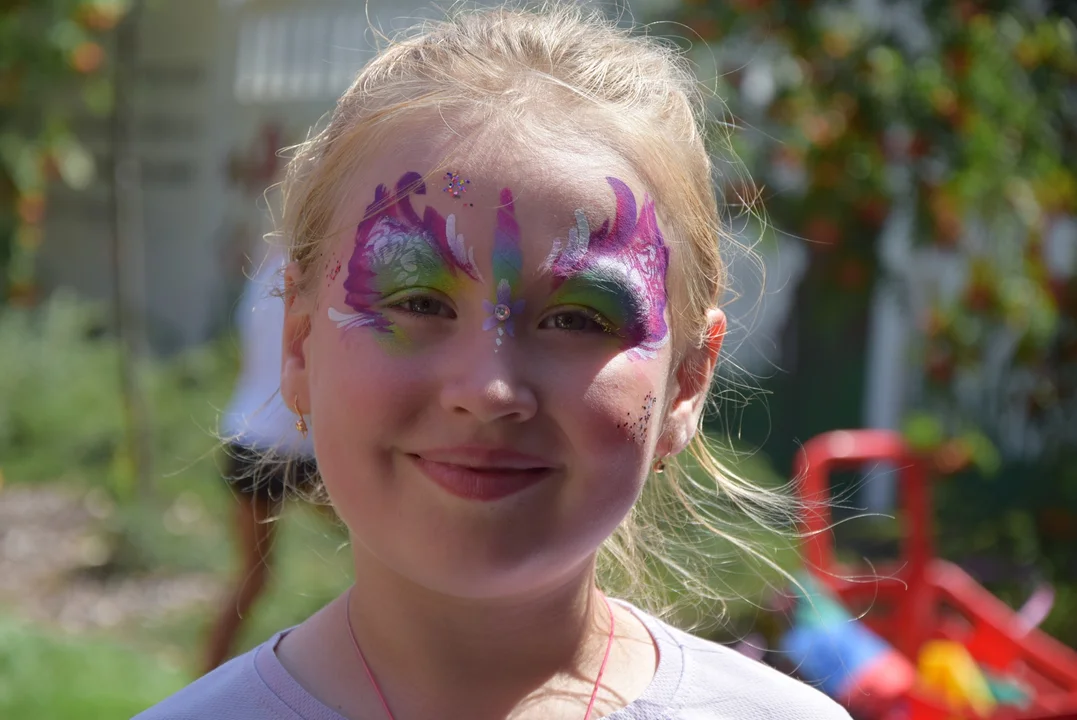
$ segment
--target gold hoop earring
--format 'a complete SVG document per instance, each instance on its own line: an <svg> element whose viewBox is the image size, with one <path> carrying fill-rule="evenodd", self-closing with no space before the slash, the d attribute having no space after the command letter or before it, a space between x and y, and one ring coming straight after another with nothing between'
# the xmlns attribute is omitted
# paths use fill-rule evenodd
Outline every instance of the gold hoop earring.
<svg viewBox="0 0 1077 720"><path fill-rule="evenodd" d="M293 405L294 411L298 417L295 423L295 427L305 440L308 434L308 427L302 414L299 409L298 402L298 396L296 394Z"/></svg>
<svg viewBox="0 0 1077 720"><path fill-rule="evenodd" d="M652 469L655 474L662 474L665 470L666 466L664 458L658 458L655 462Z"/></svg>

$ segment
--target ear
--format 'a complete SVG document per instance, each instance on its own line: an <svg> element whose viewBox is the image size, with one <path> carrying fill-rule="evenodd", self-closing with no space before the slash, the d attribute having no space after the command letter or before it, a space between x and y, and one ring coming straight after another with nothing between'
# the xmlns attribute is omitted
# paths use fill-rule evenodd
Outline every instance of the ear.
<svg viewBox="0 0 1077 720"><path fill-rule="evenodd" d="M284 403L294 412L309 412L310 405L308 379L308 363L306 341L310 334L311 320L308 305L298 297L297 288L301 273L297 264L293 262L285 268L284 287L285 314L282 340L281 393Z"/></svg>
<svg viewBox="0 0 1077 720"><path fill-rule="evenodd" d="M697 432L726 332L726 319L723 311L713 307L707 314L707 327L706 338L702 346L690 348L675 372L675 388L676 396L668 412L662 437L657 450L658 456L673 456L684 450Z"/></svg>

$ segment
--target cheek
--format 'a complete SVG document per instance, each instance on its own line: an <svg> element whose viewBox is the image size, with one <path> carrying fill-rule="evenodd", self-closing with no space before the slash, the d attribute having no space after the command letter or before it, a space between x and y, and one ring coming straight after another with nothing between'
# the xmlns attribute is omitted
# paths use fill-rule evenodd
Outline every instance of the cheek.
<svg viewBox="0 0 1077 720"><path fill-rule="evenodd" d="M576 417L565 420L578 452L609 468L609 472L622 472L634 477L640 474L655 444L662 388L660 363L634 361L622 356L599 372L579 399L575 401Z"/></svg>
<svg viewBox="0 0 1077 720"><path fill-rule="evenodd" d="M429 393L423 375L409 358L386 350L384 333L370 328L341 331L326 320L317 322L309 339L311 409L315 427L315 440L319 461L327 470L347 462L379 465L379 455L417 406L421 398Z"/></svg>
<svg viewBox="0 0 1077 720"><path fill-rule="evenodd" d="M622 522L638 498L648 477L650 456L656 441L657 409L660 405L661 379L653 376L651 368L642 368L643 363L622 356L596 374L584 392L563 399L559 423L571 446L577 473L578 506L586 512L588 523L602 529L603 539Z"/></svg>

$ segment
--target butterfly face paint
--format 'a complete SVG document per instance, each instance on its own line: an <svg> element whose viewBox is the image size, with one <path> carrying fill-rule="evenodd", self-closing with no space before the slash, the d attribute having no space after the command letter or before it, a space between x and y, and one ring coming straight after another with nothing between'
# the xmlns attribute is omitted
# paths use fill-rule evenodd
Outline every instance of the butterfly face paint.
<svg viewBox="0 0 1077 720"><path fill-rule="evenodd" d="M657 223L653 201L645 195L642 209L637 217L635 198L628 186L618 179L610 177L606 179L614 192L617 208L612 227L608 221L592 232L582 210L576 210L576 227L570 230L567 242L556 241L542 268L554 277L555 301L593 307L615 325L614 331L623 337L630 346L629 357L651 359L669 340L669 331L665 321L666 295L665 280L668 268L669 252Z"/></svg>
<svg viewBox="0 0 1077 720"><path fill-rule="evenodd" d="M432 289L447 293L454 288L461 274L481 282L481 276L475 264L473 248L465 249L463 234L456 234L454 214L444 218L429 205L420 219L410 203L410 194L425 194L426 188L420 173L408 172L399 179L392 194L383 184L376 187L374 200L366 209L363 220L357 227L352 254L348 262L344 288L346 292L345 302L353 312L341 312L331 306L328 310L329 318L344 330L368 326L379 332L395 335L399 328L377 307L387 298L412 288Z"/></svg>
<svg viewBox="0 0 1077 720"><path fill-rule="evenodd" d="M500 348L506 335L510 337L514 336L514 316L518 316L524 309L523 299L513 300L513 286L519 287L522 264L522 253L520 245L520 229L516 219L512 193L507 187L501 190L492 255L492 265L496 290L493 301L483 300L483 307L488 314L483 325L484 330L496 330L495 353Z"/></svg>

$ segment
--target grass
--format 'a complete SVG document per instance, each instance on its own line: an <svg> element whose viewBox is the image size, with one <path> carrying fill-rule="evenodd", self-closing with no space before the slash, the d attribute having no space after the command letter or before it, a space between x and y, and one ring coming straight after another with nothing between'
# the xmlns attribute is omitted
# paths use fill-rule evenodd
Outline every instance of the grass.
<svg viewBox="0 0 1077 720"><path fill-rule="evenodd" d="M57 631L26 625L9 616L0 615L0 717L44 720L117 720L131 716L183 686L187 679L181 670L168 662L142 652L135 651L114 640L82 637L67 637Z"/></svg>
<svg viewBox="0 0 1077 720"><path fill-rule="evenodd" d="M152 623L126 623L106 633L71 635L60 629L22 623L0 608L0 718L33 718L37 720L123 720L150 706L195 679L211 608L197 607ZM274 577L268 590L244 624L237 651L246 651L279 630L302 621L348 585L348 553L341 550L343 534L310 509L294 506L286 513L275 549ZM208 566L230 567L230 548L226 543L205 559Z"/></svg>

